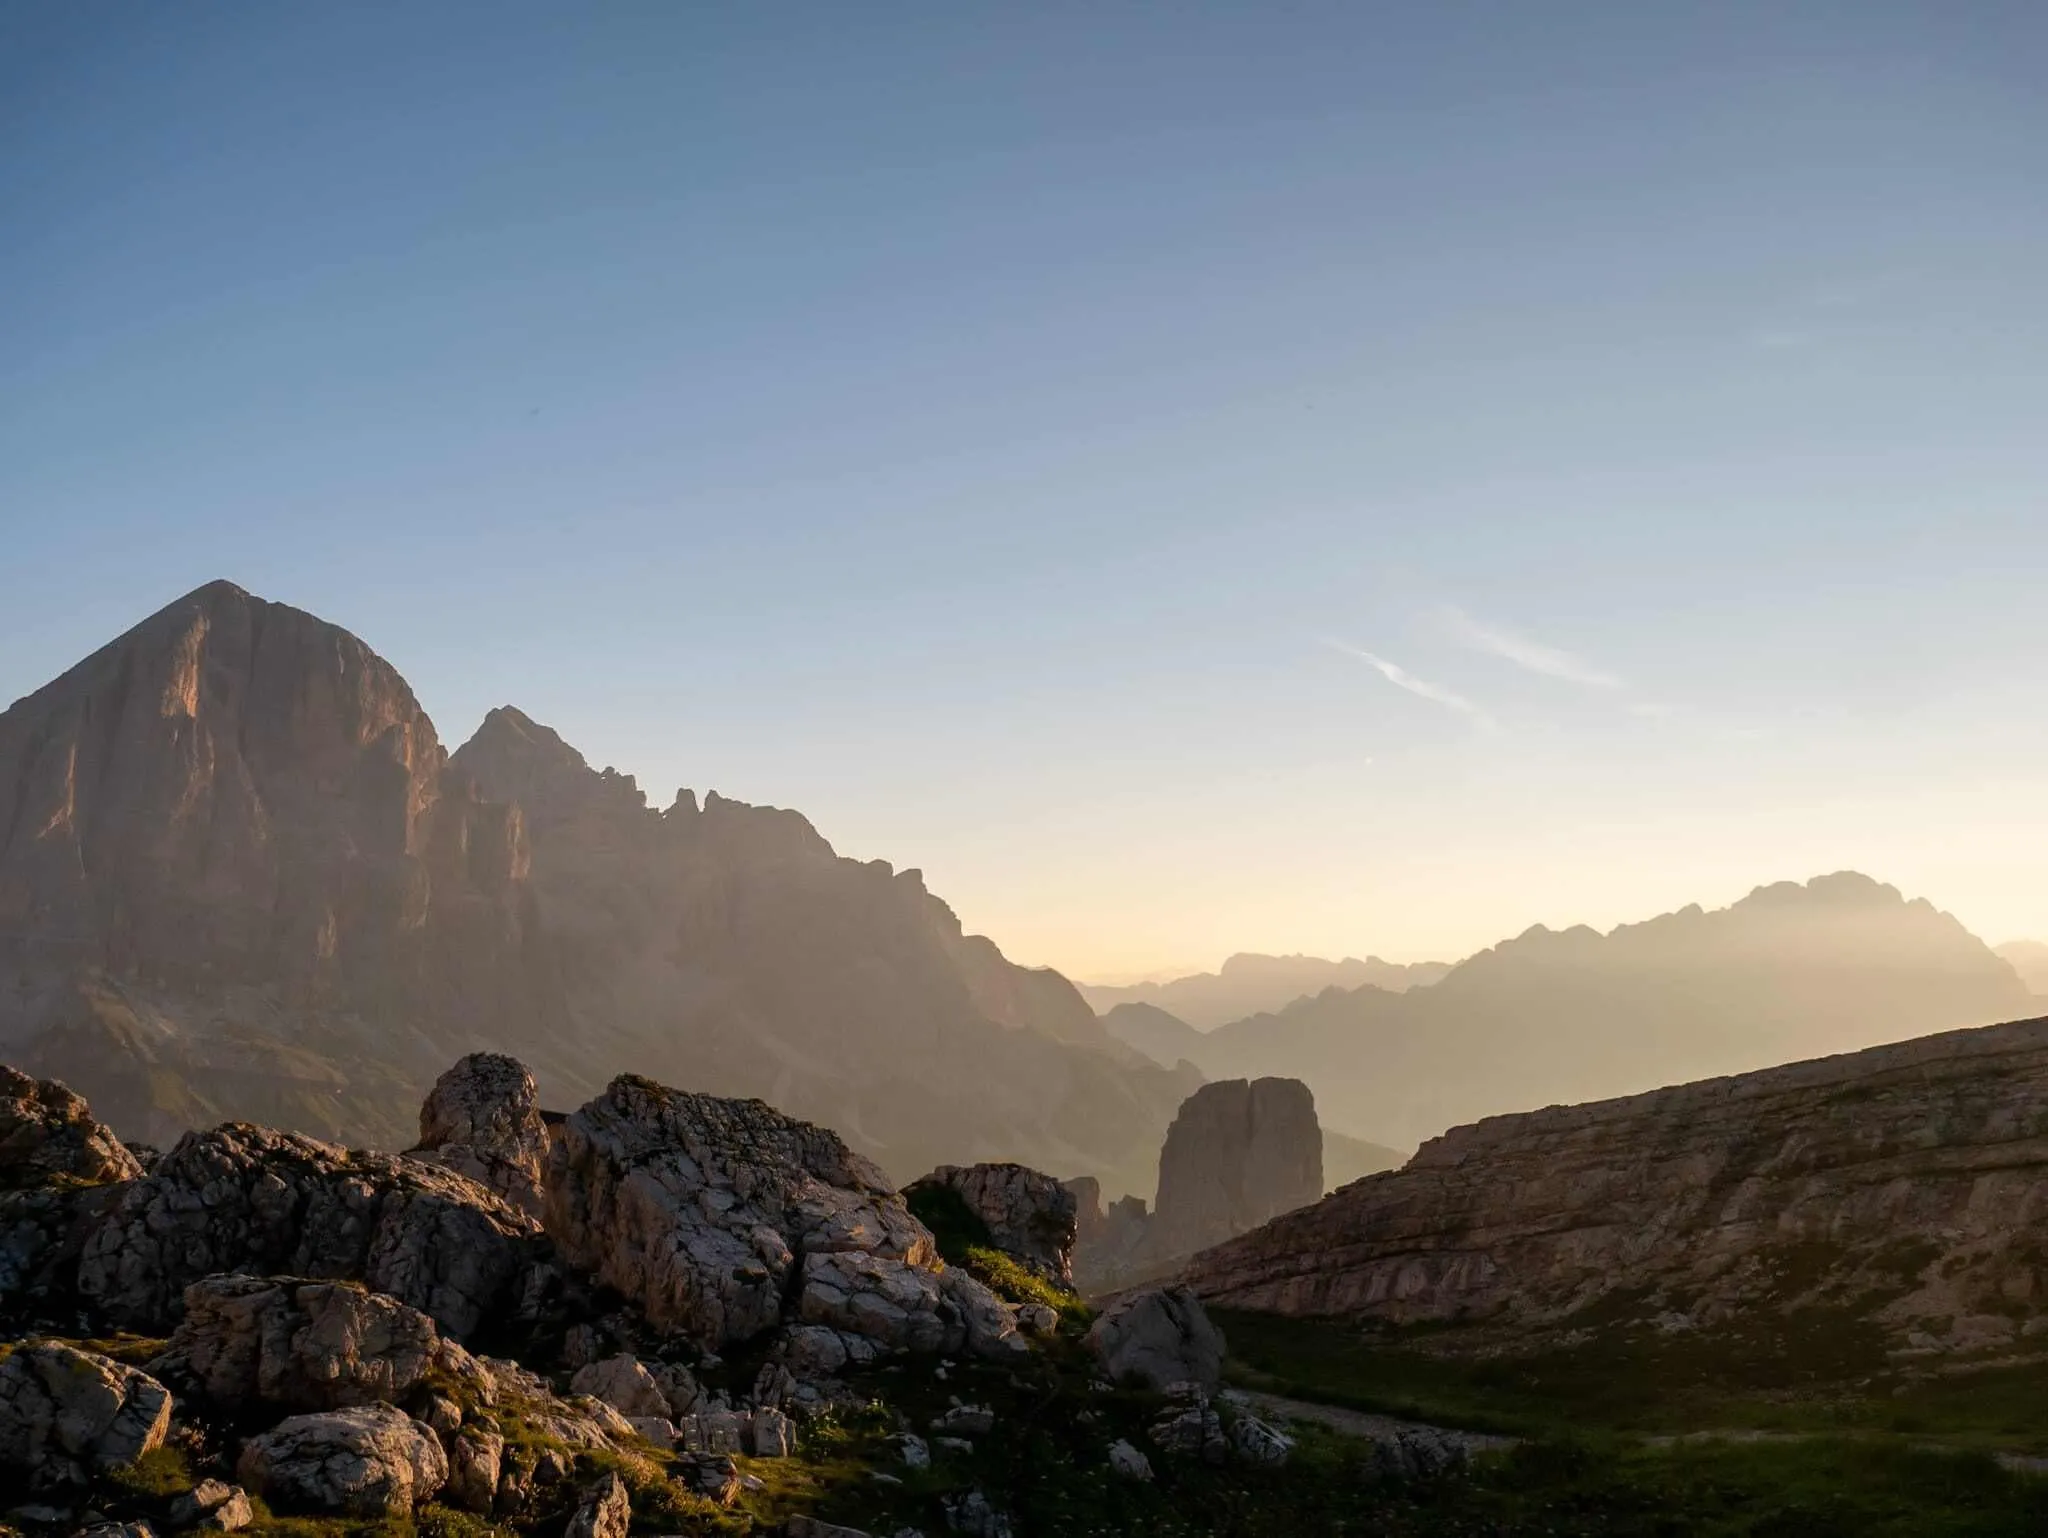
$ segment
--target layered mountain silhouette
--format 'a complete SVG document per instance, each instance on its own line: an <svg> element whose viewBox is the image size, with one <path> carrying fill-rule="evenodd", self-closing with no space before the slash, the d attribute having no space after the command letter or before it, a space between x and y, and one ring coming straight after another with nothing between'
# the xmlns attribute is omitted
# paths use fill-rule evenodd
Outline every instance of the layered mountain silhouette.
<svg viewBox="0 0 2048 1538"><path fill-rule="evenodd" d="M1393 1143L1410 1143L1487 1115L1618 1095L2027 1014L2038 1005L2011 966L1950 916L1859 873L1765 886L1724 910L1695 906L1603 934L1583 926L1559 932L1539 926L1460 963L1435 985L1398 994L1375 987L1333 991L1196 1036L1190 1060L1211 1078L1284 1075L1309 1083L1324 1123Z"/></svg>
<svg viewBox="0 0 2048 1538"><path fill-rule="evenodd" d="M2048 943L2024 940L2005 943L1995 948L1997 954L2012 966L2029 989L2037 995L2048 996Z"/></svg>
<svg viewBox="0 0 2048 1538"><path fill-rule="evenodd" d="M1219 972L1194 974L1169 981L1113 986L1080 984L1081 994L1099 1012L1106 1013L1124 1004L1148 1005L1165 1011L1199 1030L1206 1030L1259 1013L1275 1011L1302 997L1315 995L1333 987L1347 990L1369 985L1395 993L1436 982L1451 970L1448 963L1395 964L1373 957L1335 961L1304 955L1277 956L1240 952L1226 959Z"/></svg>
<svg viewBox="0 0 2048 1538"><path fill-rule="evenodd" d="M347 631L219 581L178 600L0 716L0 1048L9 1060L74 1085L124 1135L150 1141L237 1116L345 1141L405 1147L422 1091L455 1055L490 1047L525 1058L555 1103L579 1102L624 1068L693 1088L766 1097L783 1110L833 1126L903 1179L947 1161L1012 1158L1062 1172L1095 1172L1110 1189L1147 1190L1164 1128L1199 1078L1159 1067L1111 1038L1065 978L1012 965L926 890L918 873L844 859L797 813L686 793L656 811L627 776L593 770L555 732L503 708L452 758L399 673Z"/></svg>

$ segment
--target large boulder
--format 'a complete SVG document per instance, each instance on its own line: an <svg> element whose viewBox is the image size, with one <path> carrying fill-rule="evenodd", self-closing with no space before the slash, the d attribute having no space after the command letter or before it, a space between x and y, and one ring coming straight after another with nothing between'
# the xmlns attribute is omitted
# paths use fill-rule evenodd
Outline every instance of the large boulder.
<svg viewBox="0 0 2048 1538"><path fill-rule="evenodd" d="M490 1379L461 1346L441 1338L431 1317L395 1299L346 1283L225 1275L205 1279L186 1289L184 1317L153 1369L175 1382L190 1382L206 1397L226 1406L259 1401L305 1411L401 1400L428 1379L466 1381L478 1398L489 1397Z"/></svg>
<svg viewBox="0 0 2048 1538"><path fill-rule="evenodd" d="M45 1184L55 1180L92 1185L134 1179L144 1173L139 1163L112 1131L94 1118L85 1100L59 1082L35 1078L12 1066L0 1065L0 1190Z"/></svg>
<svg viewBox="0 0 2048 1538"><path fill-rule="evenodd" d="M20 1345L0 1365L0 1462L31 1473L41 1483L80 1482L89 1472L128 1463L161 1444L169 1428L173 1400L162 1384L148 1374L94 1353L52 1341Z"/></svg>
<svg viewBox="0 0 2048 1538"><path fill-rule="evenodd" d="M536 1083L531 1072L513 1056L476 1052L461 1059L437 1081L421 1108L419 1142L414 1154L468 1175L523 1211L538 1218L542 1207L540 1185L549 1139L539 1108Z"/></svg>
<svg viewBox="0 0 2048 1538"><path fill-rule="evenodd" d="M952 1191L988 1230L992 1244L1046 1278L1071 1286L1073 1278L1072 1257L1077 1235L1078 1195L1055 1179L1018 1163L998 1162L965 1166L942 1166L905 1189L914 1206L920 1191Z"/></svg>
<svg viewBox="0 0 2048 1538"><path fill-rule="evenodd" d="M569 1384L572 1394L591 1396L613 1407L627 1418L678 1418L694 1409L702 1391L694 1376L681 1364L643 1362L629 1353L586 1364L575 1372Z"/></svg>
<svg viewBox="0 0 2048 1538"><path fill-rule="evenodd" d="M407 1516L439 1490L448 1477L448 1462L438 1439L428 1428L388 1405L367 1405L295 1416L245 1443L237 1468L240 1479L275 1505L377 1519Z"/></svg>
<svg viewBox="0 0 2048 1538"><path fill-rule="evenodd" d="M745 1340L777 1324L807 1256L854 1252L926 1267L937 1259L931 1234L911 1216L885 1174L827 1130L785 1116L765 1104L676 1091L635 1076L623 1076L565 1121L557 1131L545 1179L545 1224L563 1259L631 1299L657 1328L680 1332L711 1348Z"/></svg>
<svg viewBox="0 0 2048 1538"><path fill-rule="evenodd" d="M205 1276L225 1272L355 1280L423 1311L457 1341L468 1337L491 1311L506 1307L533 1262L534 1222L467 1177L417 1161L341 1148L305 1137L240 1122L185 1136L146 1177L132 1183L90 1237L78 1267L78 1290L124 1325L145 1329L171 1326L181 1311L185 1287Z"/></svg>
<svg viewBox="0 0 2048 1538"><path fill-rule="evenodd" d="M1222 1080L1202 1086L1182 1104L1161 1151L1157 1201L1144 1246L1161 1263L1184 1257L1250 1230L1283 1213L1315 1203L1323 1197L1322 1138L1312 1093L1297 1079Z"/></svg>
<svg viewBox="0 0 2048 1538"><path fill-rule="evenodd" d="M799 1321L866 1338L887 1349L920 1352L967 1353L998 1359L1028 1351L1011 1311L974 1277L961 1270L942 1271L860 1251L846 1251L807 1256L797 1310Z"/></svg>
<svg viewBox="0 0 2048 1538"><path fill-rule="evenodd" d="M1120 1297L1102 1312L1089 1330L1085 1341L1107 1375L1117 1382L1132 1378L1155 1389L1192 1382L1211 1392L1219 1385L1225 1344L1221 1334L1207 1316L1198 1298L1185 1287L1143 1290Z"/></svg>

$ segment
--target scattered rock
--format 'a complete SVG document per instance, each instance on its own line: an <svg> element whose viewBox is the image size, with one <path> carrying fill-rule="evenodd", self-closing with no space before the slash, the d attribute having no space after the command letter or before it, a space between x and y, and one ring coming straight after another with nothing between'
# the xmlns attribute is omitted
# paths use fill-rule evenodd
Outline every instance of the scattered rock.
<svg viewBox="0 0 2048 1538"><path fill-rule="evenodd" d="M790 1417L775 1408L757 1408L748 1421L747 1438L750 1450L755 1457L787 1457L794 1453L796 1446L795 1426Z"/></svg>
<svg viewBox="0 0 2048 1538"><path fill-rule="evenodd" d="M1184 1287L1139 1291L1117 1299L1096 1319L1086 1338L1089 1347L1112 1380L1134 1379L1158 1390L1178 1382L1193 1382L1212 1392L1219 1383L1225 1347L1223 1337L1208 1318L1197 1296Z"/></svg>
<svg viewBox="0 0 2048 1538"><path fill-rule="evenodd" d="M272 1129L234 1123L183 1137L148 1176L131 1183L86 1244L78 1269L79 1290L125 1326L160 1329L175 1322L186 1286L208 1275L225 1272L358 1280L427 1314L453 1339L466 1339L490 1311L504 1306L530 1262L531 1221L467 1177L413 1160L341 1148Z"/></svg>
<svg viewBox="0 0 2048 1538"><path fill-rule="evenodd" d="M169 1512L171 1525L178 1529L199 1528L226 1532L237 1531L253 1521L253 1509L246 1493L242 1488L217 1479L202 1479L193 1489L177 1497L172 1503Z"/></svg>
<svg viewBox="0 0 2048 1538"><path fill-rule="evenodd" d="M530 1071L514 1057L493 1053L474 1053L463 1058L441 1076L421 1107L419 1144L413 1152L476 1180L520 1210L538 1218L542 1209L541 1180L549 1139L539 1109L536 1083Z"/></svg>
<svg viewBox="0 0 2048 1538"><path fill-rule="evenodd" d="M440 1489L448 1477L448 1461L437 1439L426 1427L387 1405L370 1405L294 1416L246 1443L236 1468L241 1479L274 1504L374 1518L406 1516Z"/></svg>
<svg viewBox="0 0 2048 1538"><path fill-rule="evenodd" d="M828 1130L789 1118L758 1101L729 1100L669 1089L642 1078L624 1076L562 1123L548 1159L545 1222L566 1260L636 1302L656 1328L683 1332L709 1348L747 1339L781 1322L782 1301L806 1254L815 1260L842 1251L924 1267L937 1258L931 1236L909 1213L884 1174Z"/></svg>
<svg viewBox="0 0 2048 1538"><path fill-rule="evenodd" d="M38 1079L11 1066L0 1065L0 1188L17 1188L42 1184L56 1177L92 1184L131 1180L144 1174L141 1165L110 1129L94 1118L85 1100L60 1082Z"/></svg>
<svg viewBox="0 0 2048 1538"><path fill-rule="evenodd" d="M732 1454L742 1452L746 1418L727 1408L709 1408L684 1417L678 1422L676 1444L686 1452L712 1454Z"/></svg>
<svg viewBox="0 0 2048 1538"><path fill-rule="evenodd" d="M20 1345L0 1365L0 1463L30 1471L39 1485L79 1482L90 1472L128 1463L161 1444L169 1428L173 1398L160 1382L140 1370L67 1345L49 1342Z"/></svg>
<svg viewBox="0 0 2048 1538"><path fill-rule="evenodd" d="M892 1439L905 1466L914 1470L928 1469L931 1462L930 1448L924 1439L911 1433L904 1433Z"/></svg>
<svg viewBox="0 0 2048 1538"><path fill-rule="evenodd" d="M1198 1397L1183 1409L1170 1409L1149 1429L1149 1436L1154 1443L1169 1454L1197 1459L1211 1465L1220 1465L1228 1460L1230 1445L1225 1435L1220 1416L1203 1397Z"/></svg>
<svg viewBox="0 0 2048 1538"><path fill-rule="evenodd" d="M1120 1439L1110 1445L1108 1452L1108 1465L1112 1473L1122 1478L1145 1482L1152 1480L1153 1472L1149 1461L1142 1451L1126 1440Z"/></svg>
<svg viewBox="0 0 2048 1538"><path fill-rule="evenodd" d="M431 1375L467 1383L479 1397L490 1394L489 1378L462 1347L441 1339L432 1319L417 1309L354 1284L310 1281L303 1278L224 1275L197 1281L184 1291L184 1317L152 1369L165 1376L190 1383L205 1397L224 1406L258 1401L302 1410L329 1409L402 1399ZM459 1425L462 1411L451 1402L444 1411Z"/></svg>
<svg viewBox="0 0 2048 1538"><path fill-rule="evenodd" d="M1377 1477L1396 1480L1428 1480L1464 1468L1468 1461L1468 1442L1457 1433L1421 1425L1398 1427L1386 1435L1373 1438L1374 1470Z"/></svg>
<svg viewBox="0 0 2048 1538"><path fill-rule="evenodd" d="M1232 1455L1236 1461L1255 1467L1280 1467L1288 1461L1294 1446L1294 1440L1267 1423L1249 1415L1239 1414L1228 1429Z"/></svg>
<svg viewBox="0 0 2048 1538"><path fill-rule="evenodd" d="M925 1188L942 1188L955 1192L988 1228L992 1244L1044 1277L1068 1286L1073 1282L1072 1254L1076 1239L1078 1206L1075 1193L1051 1177L1018 1163L986 1163L969 1166L942 1166L905 1190L908 1197Z"/></svg>
<svg viewBox="0 0 2048 1538"><path fill-rule="evenodd" d="M1012 1538L1013 1529L1009 1517L995 1510L982 1491L974 1490L961 1495L944 1497L942 1506L949 1528L970 1538Z"/></svg>
<svg viewBox="0 0 2048 1538"><path fill-rule="evenodd" d="M954 1405L930 1423L934 1432L957 1436L969 1436L985 1434L992 1430L995 1423L995 1415L987 1407L971 1405Z"/></svg>
<svg viewBox="0 0 2048 1538"><path fill-rule="evenodd" d="M624 1482L616 1472L609 1472L587 1492L570 1518L563 1538L627 1538L631 1515L630 1498Z"/></svg>
<svg viewBox="0 0 2048 1538"><path fill-rule="evenodd" d="M502 1474L505 1442L501 1433L483 1426L465 1426L446 1442L449 1471L444 1497L460 1508L481 1515L489 1515L493 1509Z"/></svg>
<svg viewBox="0 0 2048 1538"><path fill-rule="evenodd" d="M594 1396L610 1405L626 1417L668 1417L672 1411L671 1401L654 1375L634 1355L626 1354L603 1359L578 1369L570 1380L571 1393Z"/></svg>
<svg viewBox="0 0 2048 1538"><path fill-rule="evenodd" d="M740 1476L732 1456L725 1453L693 1453L679 1454L675 1467L676 1475L689 1490L720 1505L729 1506L736 1500L741 1488Z"/></svg>

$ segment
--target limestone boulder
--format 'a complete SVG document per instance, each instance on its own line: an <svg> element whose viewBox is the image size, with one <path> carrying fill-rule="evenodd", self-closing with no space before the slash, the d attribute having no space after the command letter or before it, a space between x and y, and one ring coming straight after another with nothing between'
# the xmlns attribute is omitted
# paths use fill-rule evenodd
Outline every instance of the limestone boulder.
<svg viewBox="0 0 2048 1538"><path fill-rule="evenodd" d="M11 1066L0 1065L0 1190L44 1184L58 1178L91 1185L134 1179L144 1173L140 1164L112 1131L94 1118L86 1101L60 1082L36 1078Z"/></svg>
<svg viewBox="0 0 2048 1538"><path fill-rule="evenodd" d="M510 1308L536 1257L536 1224L463 1174L408 1159L342 1148L274 1129L233 1123L185 1136L146 1177L129 1184L86 1242L78 1267L78 1290L124 1326L163 1329L177 1322L186 1286L208 1275L229 1272L357 1281L421 1310L453 1339L465 1339L490 1313Z"/></svg>
<svg viewBox="0 0 2048 1538"><path fill-rule="evenodd" d="M1016 1356L1030 1349L1017 1329L1014 1314L979 1281L962 1270L939 1271L859 1251L844 1251L807 1257L796 1311L799 1321L870 1339L885 1349L927 1353L967 1353L997 1359Z"/></svg>
<svg viewBox="0 0 2048 1538"><path fill-rule="evenodd" d="M853 1253L923 1267L937 1259L931 1234L911 1216L885 1174L827 1130L785 1116L765 1104L677 1091L628 1075L565 1120L553 1142L545 1182L545 1225L565 1260L631 1299L657 1328L679 1332L712 1349L751 1338L780 1323L785 1297L801 1283L805 1258Z"/></svg>
<svg viewBox="0 0 2048 1538"><path fill-rule="evenodd" d="M587 1364L574 1373L569 1384L573 1394L594 1396L629 1418L675 1418L691 1412L702 1393L691 1371L679 1364L642 1361L631 1354L622 1354Z"/></svg>
<svg viewBox="0 0 2048 1538"><path fill-rule="evenodd" d="M169 1429L173 1397L153 1376L98 1354L51 1341L18 1346L0 1366L0 1462L48 1484L80 1481L91 1472L128 1463L160 1445Z"/></svg>
<svg viewBox="0 0 2048 1538"><path fill-rule="evenodd" d="M498 1432L482 1425L466 1425L446 1440L450 1473L443 1494L446 1499L461 1509L484 1515L492 1512L502 1472L505 1447L504 1437Z"/></svg>
<svg viewBox="0 0 2048 1538"><path fill-rule="evenodd" d="M236 1469L241 1479L276 1506L373 1518L405 1517L440 1490L448 1477L448 1461L436 1436L425 1426L387 1405L367 1405L295 1416L245 1444Z"/></svg>
<svg viewBox="0 0 2048 1538"><path fill-rule="evenodd" d="M913 1200L920 1191L941 1189L956 1194L988 1230L992 1244L1042 1276L1069 1286L1073 1282L1072 1260L1076 1239L1079 1206L1076 1193L1050 1176L1020 1164L1003 1162L940 1167L905 1190Z"/></svg>
<svg viewBox="0 0 2048 1538"><path fill-rule="evenodd" d="M441 1337L431 1317L393 1298L347 1283L226 1275L207 1278L186 1288L184 1316L153 1369L174 1382L189 1382L201 1395L219 1404L266 1403L299 1410L328 1409L403 1399L431 1376L469 1384L473 1397L488 1398L491 1381L467 1350Z"/></svg>
<svg viewBox="0 0 2048 1538"><path fill-rule="evenodd" d="M1100 1314L1088 1332L1086 1343L1105 1373L1114 1381L1132 1379L1158 1390L1188 1382L1213 1392L1220 1381L1225 1342L1193 1292L1183 1287L1149 1289L1120 1297Z"/></svg>
<svg viewBox="0 0 2048 1538"><path fill-rule="evenodd" d="M631 1517L630 1497L624 1482L616 1472L609 1472L586 1492L570 1518L563 1538L627 1538Z"/></svg>
<svg viewBox="0 0 2048 1538"><path fill-rule="evenodd" d="M539 1109L537 1087L532 1073L518 1059L498 1053L473 1053L461 1059L439 1078L421 1108L419 1143L413 1154L467 1175L536 1219L542 1210L540 1186L549 1137Z"/></svg>
<svg viewBox="0 0 2048 1538"><path fill-rule="evenodd" d="M254 1520L254 1512L247 1494L242 1488L217 1479L208 1478L200 1481L193 1489L178 1497L170 1505L171 1526L176 1530L197 1529L216 1532L233 1532L247 1526Z"/></svg>

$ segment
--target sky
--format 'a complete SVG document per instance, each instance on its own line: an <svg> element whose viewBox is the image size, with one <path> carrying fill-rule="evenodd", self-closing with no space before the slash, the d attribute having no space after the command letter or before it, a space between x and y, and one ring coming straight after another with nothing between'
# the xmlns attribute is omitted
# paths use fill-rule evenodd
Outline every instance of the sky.
<svg viewBox="0 0 2048 1538"><path fill-rule="evenodd" d="M1453 959L1537 922L1602 926L1847 867L1932 898L1993 942L2048 930L2048 10L2036 4L1074 5L50 5L0 0L0 701L23 695L176 595L218 576L346 625L403 671L451 745L512 702L667 802L678 785L802 809L844 853L923 868L930 886L1016 958L1103 980L1211 966L1235 949Z"/></svg>

